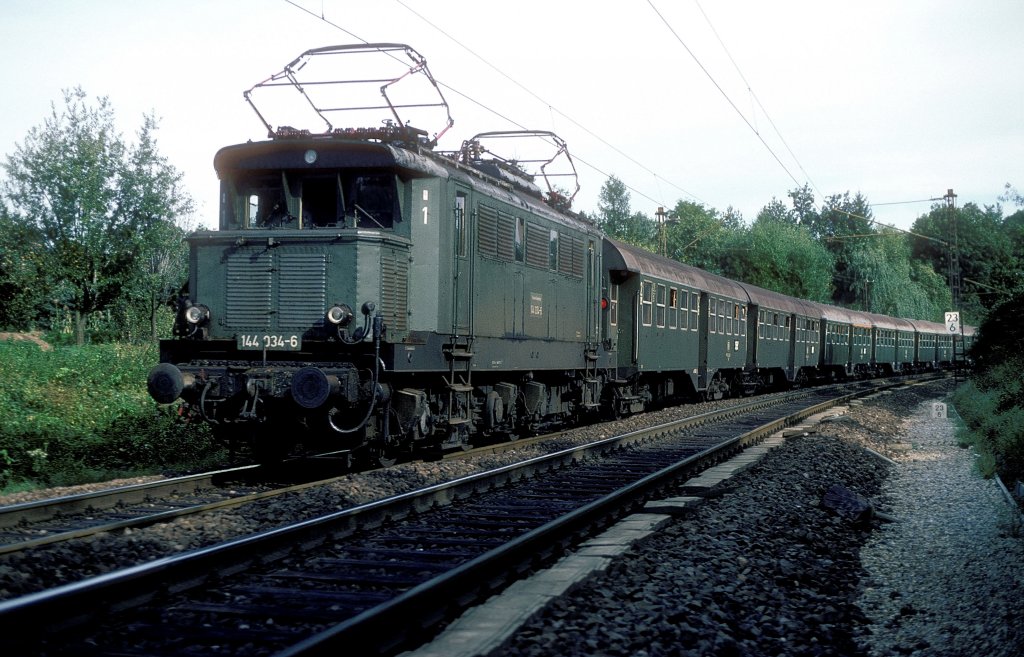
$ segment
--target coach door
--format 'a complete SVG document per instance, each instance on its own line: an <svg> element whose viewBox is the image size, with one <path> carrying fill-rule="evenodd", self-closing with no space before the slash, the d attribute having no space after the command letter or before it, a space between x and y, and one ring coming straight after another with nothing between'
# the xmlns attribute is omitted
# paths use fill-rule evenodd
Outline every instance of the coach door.
<svg viewBox="0 0 1024 657"><path fill-rule="evenodd" d="M700 292L699 301L698 340L698 374L697 385L698 391L703 391L707 389L709 376L708 377L709 331L709 309L710 301L707 292ZM696 290L692 293L696 294Z"/></svg>
<svg viewBox="0 0 1024 657"><path fill-rule="evenodd" d="M469 193L467 189L458 189L455 195L453 224L454 228L453 245L453 334L457 336L472 336L473 330L472 322L473 314L473 241L472 236L474 223L470 214Z"/></svg>

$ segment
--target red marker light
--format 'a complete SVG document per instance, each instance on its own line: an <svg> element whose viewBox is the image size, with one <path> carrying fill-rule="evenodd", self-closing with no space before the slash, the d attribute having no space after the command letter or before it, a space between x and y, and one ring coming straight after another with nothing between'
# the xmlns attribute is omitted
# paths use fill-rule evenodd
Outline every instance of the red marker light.
<svg viewBox="0 0 1024 657"><path fill-rule="evenodd" d="M601 309L603 310L607 310L609 306L609 301L605 298L601 298L600 305Z"/></svg>

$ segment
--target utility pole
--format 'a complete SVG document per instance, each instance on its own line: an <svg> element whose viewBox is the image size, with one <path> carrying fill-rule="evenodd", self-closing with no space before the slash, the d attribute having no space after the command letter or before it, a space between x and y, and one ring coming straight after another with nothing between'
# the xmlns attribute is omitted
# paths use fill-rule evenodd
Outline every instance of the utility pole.
<svg viewBox="0 0 1024 657"><path fill-rule="evenodd" d="M955 208L956 195L952 189L948 189L945 197L949 223L948 230L949 256L948 265L948 274L953 310L957 319L956 326L960 333L960 347L963 348L963 319L961 311L961 278L960 274L957 218ZM954 378L955 383L959 385L961 368L961 359L957 347L957 337L955 329L951 335Z"/></svg>
<svg viewBox="0 0 1024 657"><path fill-rule="evenodd" d="M658 219L659 225L661 248L661 255L667 257L667 242L666 219L666 213L663 207L659 206L656 213Z"/></svg>
<svg viewBox="0 0 1024 657"><path fill-rule="evenodd" d="M952 300L953 310L959 311L961 302L961 289L958 238L957 222L955 208L955 201L957 196L952 189L948 189L947 193L943 198L945 199L949 218L948 237L949 246L948 277Z"/></svg>

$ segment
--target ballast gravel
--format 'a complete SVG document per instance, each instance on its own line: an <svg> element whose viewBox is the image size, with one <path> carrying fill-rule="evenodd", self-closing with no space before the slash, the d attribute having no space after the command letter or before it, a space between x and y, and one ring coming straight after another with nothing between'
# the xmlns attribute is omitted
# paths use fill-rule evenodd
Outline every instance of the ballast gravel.
<svg viewBox="0 0 1024 657"><path fill-rule="evenodd" d="M1024 630L1020 593L1024 588L1024 543L1013 512L993 481L981 478L974 469L972 451L958 447L951 420L932 417L933 403L942 401L944 391L933 385L899 391L852 407L846 416L820 425L812 435L791 438L758 465L730 480L726 494L708 499L692 513L638 544L600 573L541 610L492 656L592 655L641 657L726 655L963 656L1009 657L1022 654ZM823 492L838 483L868 498L896 521L856 526L820 506ZM894 456L895 465L877 454Z"/></svg>
<svg viewBox="0 0 1024 657"><path fill-rule="evenodd" d="M724 490L613 562L610 567L544 609L493 655L587 655L652 657L666 655L918 655L922 657L972 654L998 657L1020 655L1024 640L1020 593L1024 588L1024 538L994 483L975 474L972 451L956 446L949 420L931 417L932 404L949 392L948 383L908 388L852 406L844 417L819 425L811 435L791 438L757 466L729 481ZM353 475L329 486L229 511L0 557L0 599L10 598L176 552L216 542L499 465L552 448L539 446L475 460L404 464L388 470ZM897 521L857 527L819 507L822 493L836 482L868 498ZM585 428L559 439L557 446L566 446L641 425L705 411L703 404L638 416L615 426Z"/></svg>

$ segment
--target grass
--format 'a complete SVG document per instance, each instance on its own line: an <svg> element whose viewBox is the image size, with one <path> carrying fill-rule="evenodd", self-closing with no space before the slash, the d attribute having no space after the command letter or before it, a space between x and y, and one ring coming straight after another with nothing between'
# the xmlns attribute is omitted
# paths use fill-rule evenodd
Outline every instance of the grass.
<svg viewBox="0 0 1024 657"><path fill-rule="evenodd" d="M178 423L173 407L160 407L147 396L145 382L148 371L157 360L156 345L105 344L81 346L58 346L47 352L32 342L0 341L0 492L7 493L44 486L73 485L112 478L192 468L205 461L216 461L222 455L205 428Z"/></svg>

